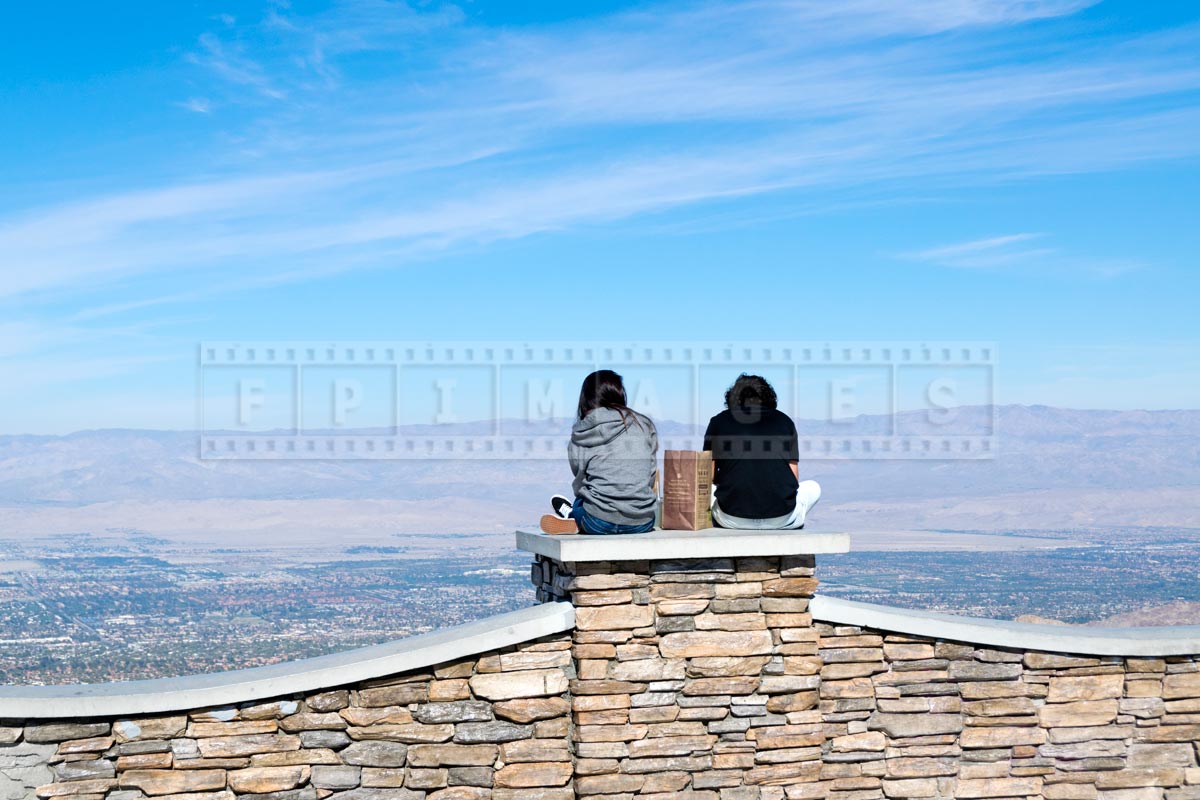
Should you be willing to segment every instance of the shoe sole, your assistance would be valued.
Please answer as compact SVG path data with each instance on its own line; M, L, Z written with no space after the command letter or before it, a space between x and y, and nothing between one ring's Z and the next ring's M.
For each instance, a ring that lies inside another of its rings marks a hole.
M541 516L540 524L540 528L544 533L551 534L573 534L578 533L578 527L576 523L573 519L564 519L550 514Z

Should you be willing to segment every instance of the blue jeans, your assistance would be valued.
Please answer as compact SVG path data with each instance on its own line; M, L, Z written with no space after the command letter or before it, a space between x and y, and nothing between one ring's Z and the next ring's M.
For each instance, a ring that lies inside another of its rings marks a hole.
M582 534L632 534L648 532L654 528L654 518L643 524L635 525L618 524L605 521L587 513L584 509L580 498L576 498L569 516L575 520Z

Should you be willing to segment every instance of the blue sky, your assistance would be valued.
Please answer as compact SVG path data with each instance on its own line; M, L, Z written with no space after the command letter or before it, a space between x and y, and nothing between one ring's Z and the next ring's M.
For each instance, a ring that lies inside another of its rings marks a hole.
M202 340L758 340L983 340L1000 345L997 400L1089 408L1200 408L1200 264L1200 9L1192 3L1066 0L872 0L723 3L418 3L348 0L336 3L233 2L13 4L0 31L0 432L58 432L97 427L190 428L196 423L196 346Z

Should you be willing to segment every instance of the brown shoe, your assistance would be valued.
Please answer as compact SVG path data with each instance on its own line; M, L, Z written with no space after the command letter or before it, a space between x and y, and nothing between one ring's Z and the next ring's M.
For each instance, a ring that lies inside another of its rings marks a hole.
M543 532L549 534L574 534L578 533L578 527L574 519L564 519L555 515L548 514L542 516L540 522L540 527Z

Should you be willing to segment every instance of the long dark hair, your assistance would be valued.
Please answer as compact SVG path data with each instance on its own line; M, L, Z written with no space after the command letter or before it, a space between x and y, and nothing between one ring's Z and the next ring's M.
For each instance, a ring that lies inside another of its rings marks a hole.
M582 420L595 409L601 407L616 410L627 427L631 419L641 427L637 413L629 408L622 377L612 370L602 369L591 373L583 380L577 409L578 419Z
M757 406L761 409L777 409L777 396L775 391L767 381L761 376L742 373L729 388L725 394L726 407L732 411L739 409L752 409Z

